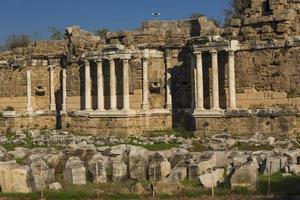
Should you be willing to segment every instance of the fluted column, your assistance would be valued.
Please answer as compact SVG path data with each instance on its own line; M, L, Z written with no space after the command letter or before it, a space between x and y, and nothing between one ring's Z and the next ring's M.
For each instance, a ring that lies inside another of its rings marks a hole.
M91 82L90 69L90 65L89 60L85 60L85 109L86 111L90 111L91 109Z
M212 97L213 101L213 105L212 109L214 110L218 110L220 109L219 104L219 86L218 69L218 54L216 50L212 50L211 52L212 62L212 83L213 93Z
M236 96L235 79L235 62L234 51L230 50L229 53L229 61L228 59L229 67L229 105L229 109L236 109Z
M98 60L96 61L97 65L97 103L98 101L97 106L98 106L97 109L99 111L103 111L104 109L104 95L103 78L103 73L102 64L102 60Z
M50 109L51 111L55 111L56 109L55 99L54 86L54 67L53 65L49 65L48 67L49 69L50 81L49 85L50 83Z
M197 97L197 109L199 110L203 110L204 108L204 100L203 83L203 67L202 56L202 52L197 52L196 54L195 52L196 60L196 68L197 84L196 88L197 92L196 91Z
M144 57L142 58L143 78L143 91L142 108L144 110L148 110L149 108L149 99L148 101L149 96L148 81L148 57Z
M67 94L67 87L66 83L67 81L67 77L66 68L63 68L62 71L62 112L65 113L67 112L66 104Z
M166 67L165 71L166 77L166 84L165 82L166 88L166 109L172 109L172 101L171 90L172 86L171 73L171 57L166 57L165 59L166 63Z
M130 109L129 100L129 60L127 59L123 59L123 110L125 110L125 111Z
M111 110L115 110L117 109L117 105L116 88L116 78L115 67L115 63L114 59L110 59L109 61L110 65L110 108Z
M31 87L31 71L27 71L27 112L28 114L32 114L33 111L32 104Z

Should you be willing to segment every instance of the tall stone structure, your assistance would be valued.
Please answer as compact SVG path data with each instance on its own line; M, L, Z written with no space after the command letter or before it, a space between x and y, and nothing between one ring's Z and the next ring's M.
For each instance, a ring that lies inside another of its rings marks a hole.
M300 39L299 16L300 2L293 0L245 0L242 8L243 14L239 19L232 19L228 28L219 28L205 17L178 21L152 21L144 22L141 28L133 31L109 32L105 35L97 36L76 26L66 28L65 41L56 41L36 42L25 48L18 48L0 53L0 107L4 111L0 121L1 127L12 129L22 127L61 128L82 134L89 133L101 136L116 135L142 134L150 131L170 129L174 123L183 123L198 134L203 135L228 131L234 134L251 134L255 132L270 133L295 133L300 129L298 109L300 105L299 58ZM13 107L15 111L8 111Z

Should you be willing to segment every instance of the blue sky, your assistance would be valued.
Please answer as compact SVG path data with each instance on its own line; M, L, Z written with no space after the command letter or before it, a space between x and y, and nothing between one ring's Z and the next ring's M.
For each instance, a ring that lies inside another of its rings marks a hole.
M24 33L32 35L36 38L44 39L49 37L48 27L54 26L61 30L70 25L78 25L83 28L88 30L92 30L104 28L114 31L126 29L133 29L139 27L142 22L148 20L153 19L151 12L161 12L159 19L185 19L195 12L200 12L209 16L220 17L223 15L223 10L228 7L229 0L0 0L0 41L3 41L9 34L16 33Z

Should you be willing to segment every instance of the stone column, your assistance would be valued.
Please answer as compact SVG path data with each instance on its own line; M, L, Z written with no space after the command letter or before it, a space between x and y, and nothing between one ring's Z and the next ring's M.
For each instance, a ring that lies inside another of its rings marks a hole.
M212 64L212 87L213 93L212 97L213 101L213 105L212 109L214 110L218 110L220 109L219 104L219 87L218 70L218 57L217 50L211 50Z
M114 59L109 59L110 67L110 108L111 110L115 110L117 109L117 105L116 88L116 78L115 67L115 63Z
M49 68L50 82L50 109L51 111L55 111L56 109L55 99L55 95L54 90L55 90L54 83L54 67L53 65L49 65L48 68Z
M31 87L31 71L27 71L27 112L28 114L32 114L33 111L32 104Z
M102 61L103 60L97 60L97 90L97 99L98 105L96 106L98 106L97 110L99 111L103 111L104 109L104 91L103 78Z
M86 111L90 111L91 109L91 82L90 69L90 65L89 60L85 60L85 109Z
M165 58L166 64L165 74L166 76L166 84L165 82L166 88L166 109L172 109L172 101L171 90L172 86L171 73L171 57L167 57Z
M129 100L129 60L127 59L123 59L123 110L125 110L125 111L130 109Z
M142 69L143 77L143 84L142 82L143 88L143 92L142 105L142 109L144 110L148 110L149 108L149 99L148 101L149 96L148 81L148 59L150 58L146 57L143 57L142 60L142 65L143 71Z
M229 109L236 109L236 96L235 79L235 62L234 51L230 50L229 53L229 58L228 62L229 66L229 103L230 101Z
M62 70L62 112L65 113L67 112L66 106L67 92L67 87L66 82L67 82L66 78L67 80L67 75L66 70L68 70L64 67Z
M191 109L195 109L196 107L196 103L195 98L196 94L195 89L196 88L195 85L195 72L194 74L195 70L194 71L195 67L195 59L192 53L191 56L191 67L190 65L191 69Z
M195 52L196 58L196 73L197 79L196 77L197 82L196 91L197 89L196 95L197 93L197 109L199 110L203 110L204 108L204 98L203 81L203 69L202 56L202 52L197 52L196 54Z

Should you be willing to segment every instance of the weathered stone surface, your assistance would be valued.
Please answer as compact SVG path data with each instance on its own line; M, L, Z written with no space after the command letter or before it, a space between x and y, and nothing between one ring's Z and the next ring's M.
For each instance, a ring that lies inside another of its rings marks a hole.
M49 184L49 189L52 190L61 190L62 189L62 185L60 183L56 182Z
M88 169L93 175L93 182L96 183L106 183L107 181L107 172L106 174L107 169L109 166L108 159L100 154L95 154L92 159L89 163Z
M112 181L116 181L114 182L126 180L128 177L127 167L128 167L124 162L120 161L113 161L112 164Z
M256 188L257 181L258 175L258 168L257 164L253 162L250 162L243 165L244 166L237 167L236 166L235 171L231 177L230 181L232 189L233 188L246 187L246 188L255 190Z
M266 175L273 174L280 171L285 167L286 167L288 163L287 162L287 158L285 157L268 157L265 162L264 171L263 170L264 175Z
M9 192L16 193L27 193L35 191L33 187L32 188L33 182L33 180L30 174L30 168L27 166L18 166L15 161L10 161L6 162L1 162L0 165L0 184L2 191L2 192L11 193ZM11 181L6 181L9 180Z
M165 181L168 175L170 174L171 170L171 164L163 157L159 154L155 154L154 157L154 159L150 162L149 167L149 180L152 182L156 182Z
M131 179L140 180L146 180L147 175L146 173L148 168L149 156L149 151L141 147L136 147L132 146L130 149L129 158L129 169L130 177Z
M46 163L42 160L40 160L33 162L30 166L32 171L31 171L33 178L33 186L35 191L40 191L46 189L50 183L54 181L54 172L55 170L48 167Z
M63 173L64 181L71 184L80 185L86 184L86 169L84 166L82 161L77 157L70 157L67 162L66 165L66 167Z
M224 169L217 169L210 172L199 176L200 181L203 186L207 188L216 187L218 183L221 183L224 179Z

